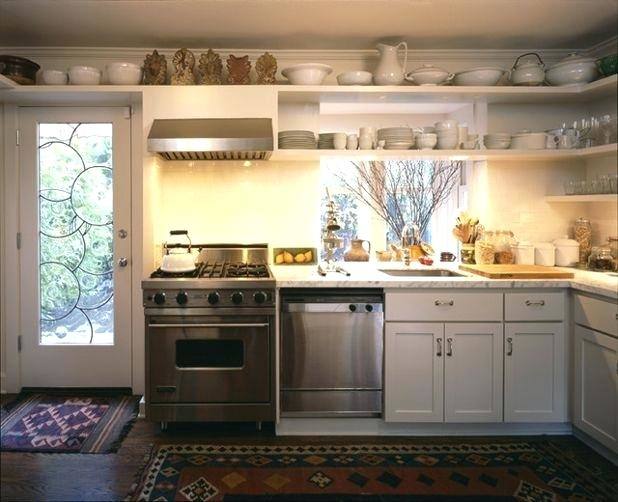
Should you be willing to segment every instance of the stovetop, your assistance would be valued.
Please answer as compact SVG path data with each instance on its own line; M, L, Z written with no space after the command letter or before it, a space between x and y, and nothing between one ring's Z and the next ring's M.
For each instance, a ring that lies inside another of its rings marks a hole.
M196 259L197 264L195 270L183 273L169 273L158 269L142 282L144 305L149 308L222 308L273 308L275 300L275 280L267 264L268 252L267 244L259 245L210 245L200 246L200 251Z
M163 271L159 268L149 276L154 279L159 278L168 279L179 278L192 279L227 279L232 278L255 279L267 279L272 277L266 264L262 263L232 262L215 262L199 262L194 271L176 273Z

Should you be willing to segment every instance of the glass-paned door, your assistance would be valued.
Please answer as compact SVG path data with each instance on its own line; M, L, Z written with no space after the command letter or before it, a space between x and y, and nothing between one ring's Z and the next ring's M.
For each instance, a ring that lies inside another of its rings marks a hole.
M21 255L22 387L105 387L130 386L131 363L130 350L131 333L130 316L130 124L122 109L110 108L48 109L31 108L20 111L20 178L22 251Z

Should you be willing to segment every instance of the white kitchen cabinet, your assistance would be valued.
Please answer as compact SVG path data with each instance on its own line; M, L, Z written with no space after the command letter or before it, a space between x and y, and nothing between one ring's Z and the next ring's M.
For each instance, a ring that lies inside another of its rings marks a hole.
M566 384L564 346L564 325L560 323L509 323L505 324L504 363L504 422L563 422L567 420L565 391Z
M575 394L574 425L613 451L618 453L618 339L602 333L580 326L576 325L574 330L575 352Z
M503 328L501 323L454 323L445 325L445 422L502 422L503 366L502 359L503 337Z
M386 323L385 336L385 420L391 422L443 422L444 343L444 323Z
M484 292L458 291L438 289L430 292L413 292L406 290L387 292L385 306L385 321L395 321L460 322L501 321L503 317L503 297L502 293Z

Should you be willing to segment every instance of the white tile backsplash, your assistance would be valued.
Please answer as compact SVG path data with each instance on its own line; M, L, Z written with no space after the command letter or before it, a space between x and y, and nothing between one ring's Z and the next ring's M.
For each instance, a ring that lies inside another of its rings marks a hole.
M269 162L255 162L248 168L240 162L221 163L203 162L160 162L157 167L158 189L155 228L155 245L165 239L170 229L186 228L195 242L267 242L272 246L318 246L320 233L320 167L318 162L295 163ZM523 165L509 162L477 162L473 167L467 195L470 212L479 216L486 229L511 229L518 239L535 242L550 241L564 235L571 235L574 220L581 216L589 217L593 223L595 243L604 243L609 235L617 235L615 204L546 203L544 196L562 194L565 180L586 178L586 166L578 161L567 162L538 162Z
M543 199L548 194L563 194L563 185L566 180L585 177L584 167L576 162L568 163L550 162L522 164L507 162L478 162L473 169L470 186L470 211L479 217L487 229L509 229L513 231L517 239L535 242L550 241L558 237L571 234L573 222L578 216L588 216L588 207L584 204L549 204Z

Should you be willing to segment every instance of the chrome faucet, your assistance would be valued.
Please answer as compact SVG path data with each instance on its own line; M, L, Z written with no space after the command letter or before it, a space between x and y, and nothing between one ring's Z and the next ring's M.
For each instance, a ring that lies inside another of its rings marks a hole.
M405 224L402 230L401 237L401 244L403 256L404 264L409 267L410 264L410 246L420 243L420 235L419 227L415 224Z

